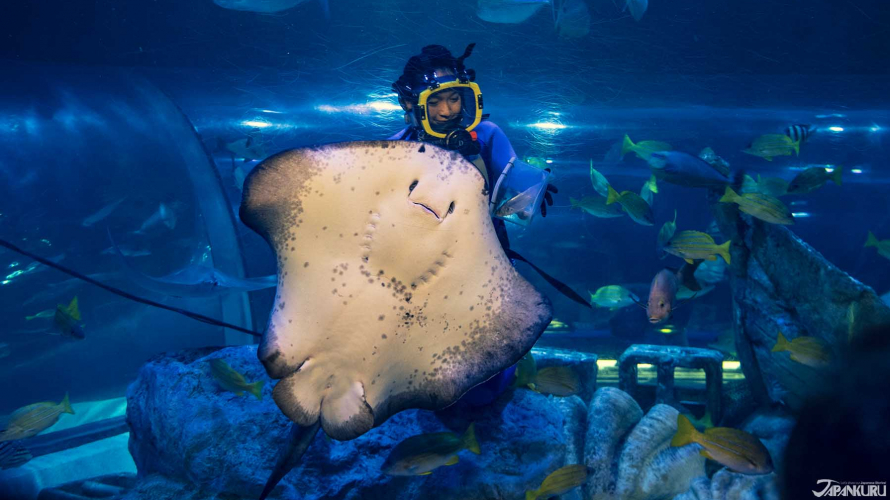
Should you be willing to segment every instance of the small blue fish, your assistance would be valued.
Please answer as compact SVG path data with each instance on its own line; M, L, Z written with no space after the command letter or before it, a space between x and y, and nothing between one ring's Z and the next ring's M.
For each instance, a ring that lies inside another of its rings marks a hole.
M681 151L661 151L652 153L648 162L657 179L674 184L690 187L715 187L727 185L729 180L726 176L722 175L712 166L702 159Z

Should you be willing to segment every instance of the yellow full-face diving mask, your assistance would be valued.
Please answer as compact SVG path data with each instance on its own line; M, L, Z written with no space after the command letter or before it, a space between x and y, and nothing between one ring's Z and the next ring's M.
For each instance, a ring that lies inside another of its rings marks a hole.
M427 89L419 93L414 113L416 121L428 135L438 138L445 138L450 133L456 130L462 129L470 132L481 122L482 118L483 103L481 91L476 83L450 75L435 78Z

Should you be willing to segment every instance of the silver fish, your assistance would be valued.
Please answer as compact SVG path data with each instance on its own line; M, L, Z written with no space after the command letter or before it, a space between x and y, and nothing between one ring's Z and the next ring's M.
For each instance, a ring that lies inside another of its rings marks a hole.
M82 226L89 227L102 220L103 220L116 210L121 203L127 198L123 197L107 205L98 211L84 219L82 222Z

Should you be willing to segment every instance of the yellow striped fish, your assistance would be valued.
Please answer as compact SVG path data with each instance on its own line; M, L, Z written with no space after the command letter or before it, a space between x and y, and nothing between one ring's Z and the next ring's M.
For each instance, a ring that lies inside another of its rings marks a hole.
M546 498L561 495L585 483L588 479L589 469L584 465L577 464L565 466L558 469L546 477L539 488L535 490L528 490L526 493L526 500L536 500L541 497Z
M677 423L678 429L671 442L671 447L678 447L697 442L702 448L701 455L717 462L736 472L744 474L766 474L772 472L774 468L769 452L759 439L749 433L736 429L723 427L709 428L702 433L696 430L687 416L678 413Z
M627 134L625 134L622 144L621 151L621 158L623 159L626 154L630 152L634 152L641 159L648 161L654 152L663 151L668 151L672 149L671 145L667 143L659 141L641 141L635 144L631 140Z
M212 376L223 389L230 391L239 396L243 396L244 392L248 392L255 396L258 400L262 400L262 390L264 383L262 380L252 383L247 382L243 375L234 369L224 361L217 358L209 361Z
M538 370L534 379L535 392L561 397L565 397L577 394L580 390L580 380L578 374L571 368L567 366L552 366Z
M684 259L687 263L692 264L694 260L708 260L713 261L717 259L718 254L725 260L727 264L731 264L731 259L729 248L731 241L727 241L718 246L709 234L697 231L691 231L687 230L676 234L671 239L662 249L668 253Z
M616 202L620 204L623 210L638 224L650 226L654 224L654 218L651 206L638 194L628 191L622 191L620 194L608 185L608 195L606 205L610 205Z
M29 405L16 410L10 417L7 427L0 435L0 442L28 438L36 435L50 427L58 421L62 413L75 414L70 404L67 392L63 400L58 404L51 402L42 402Z
M786 225L794 224L794 220L791 212L780 200L774 197L760 193L751 192L740 195L734 192L731 188L727 186L725 193L718 201L726 203L735 203L739 205L739 210L759 219L770 223Z
M813 368L823 368L829 365L831 361L831 357L830 350L826 342L816 337L802 336L796 338L789 342L780 331L778 335L777 341L771 352L779 352L788 351L790 354L790 359L797 362Z

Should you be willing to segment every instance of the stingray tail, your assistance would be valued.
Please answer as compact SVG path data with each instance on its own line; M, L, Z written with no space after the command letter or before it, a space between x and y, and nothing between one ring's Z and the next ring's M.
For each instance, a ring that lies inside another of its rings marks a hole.
M265 500L272 491L278 484L292 469L298 465L301 459L314 439L321 424L318 422L308 427L303 427L297 424L293 424L288 438L281 449L278 461L275 466L258 500Z
M588 308L592 308L592 306L581 296L567 285L548 274L533 264L516 252L510 249L505 249L508 258L524 262L533 268L544 279L552 286L568 298Z

